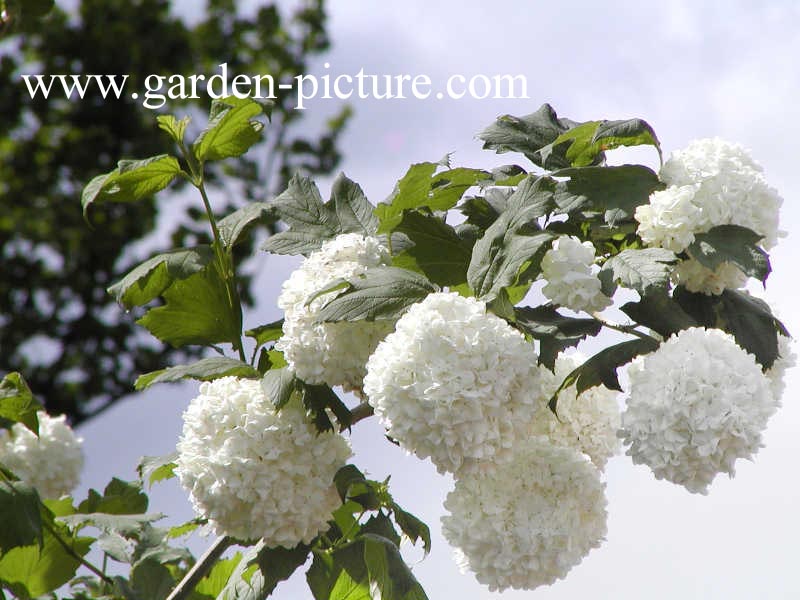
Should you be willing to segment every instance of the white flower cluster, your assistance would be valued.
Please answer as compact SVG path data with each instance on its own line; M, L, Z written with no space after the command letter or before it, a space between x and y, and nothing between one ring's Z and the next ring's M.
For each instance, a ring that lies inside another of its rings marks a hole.
M542 260L541 267L542 271L541 275L547 282L542 291L544 295L555 303L575 311L597 312L609 306L613 301L602 293L600 280L592 270L596 256L594 246L589 241L581 243L576 237L562 236L555 240L551 249L547 251Z
M541 585L548 585L565 576L591 549L599 546L606 533L606 502L603 484L591 463L575 450L554 446L532 438L518 448L513 462L503 465L493 465L484 472L458 479L444 506L452 513L442 517L443 534L454 548L462 570L471 569L479 580L493 591L514 588L532 589Z
M308 303L309 298L339 279L350 279L363 274L371 267L388 264L388 256L385 249L377 239L353 233L340 235L324 243L318 251L312 253L284 284L277 305L286 312L282 337L274 347L283 352L289 367L305 382L316 385L324 383L333 386L341 385L347 390L360 390L365 372L365 363L379 341L392 330L394 323L389 321L317 323L317 312L334 296L334 292L322 295Z
M718 329L689 328L671 337L654 352L637 358L629 367L630 391L620 433L635 464L647 464L657 477L682 485L692 492L706 494L708 486L719 472L734 474L734 462L739 458L750 458L761 446L762 431L780 403L770 390L770 383L753 356L737 345L733 337Z
M660 172L660 178L668 187L651 195L649 204L637 207L635 217L639 223L638 234L647 245L663 247L678 252L686 251L697 235L719 225L734 224L749 228L762 236L761 245L768 250L775 245L779 236L779 209L783 201L776 190L767 184L762 169L741 146L715 138L692 141L685 149L673 153ZM741 287L747 277L733 265L722 265L715 273L691 259L678 266L676 273L677 282L684 285L691 291L718 294L725 288Z
M793 344L792 339L786 336L778 335L778 350L779 356L772 365L765 373L770 383L772 394L776 401L780 401L783 395L785 388L785 382L784 380L786 371L796 366L797 354L793 350Z
M439 471L457 473L477 460L490 460L498 464L510 460L512 447L527 436L528 426L544 396L533 347L503 320L486 312L485 303L453 293L433 293L409 309L397 322L396 330L383 340L369 359L363 390L389 434L405 449L424 459L428 456Z
M579 353L567 354L561 353L556 359L554 373L541 366L542 376L546 383L546 395L540 407L540 413L532 423L532 434L545 437L551 444L575 449L587 455L598 469L603 469L609 459L620 451L620 441L617 434L620 424L620 411L617 399L618 393L603 386L595 386L578 394L574 385L559 392L557 407L558 418L554 415L547 404L566 376L585 361Z
M10 431L0 430L0 461L19 478L37 489L42 498L57 498L72 491L79 481L84 459L82 449L83 439L78 437L66 422L65 416L51 417L44 411L38 411L39 431L38 437L21 423L15 423Z
M265 395L258 380L224 377L200 384L200 392L185 411L182 437L178 443L177 474L197 513L206 517L219 533L242 539L264 538L268 546L293 547L301 542L309 543L326 525L332 511L341 504L333 483L334 475L351 455L349 443L341 435L331 432L319 434L305 416L301 406L294 400L276 414L273 404Z

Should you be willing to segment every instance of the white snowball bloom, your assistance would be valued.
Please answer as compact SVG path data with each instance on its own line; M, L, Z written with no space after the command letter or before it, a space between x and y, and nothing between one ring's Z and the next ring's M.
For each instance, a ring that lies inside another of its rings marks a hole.
M776 401L780 401L783 395L785 388L785 372L790 369L795 367L797 356L793 349L793 342L791 338L779 334L778 339L778 346L779 356L765 374L769 381L773 395Z
M473 460L489 460L499 464L510 460L512 447L527 435L528 426L543 396L535 351L522 335L497 316L486 312L485 304L472 298L464 298L454 293L433 293L412 307L397 321L396 330L382 341L368 361L363 391L391 437L397 440L402 447L423 459L429 457L440 472L474 468Z
M694 202L696 187L691 185L684 186L672 186L662 191L656 191L650 197L649 204L637 206L634 218L639 222L638 234L647 245L662 247L677 252L682 252L693 242L695 232L711 228L704 221L702 210Z
M767 249L774 247L779 236L779 209L783 201L777 191L768 185L763 174L763 169L742 146L716 138L695 140L682 150L673 152L660 171L660 179L670 186L696 186L694 204L700 208L703 214L695 233L720 225L734 224L749 228L763 236L763 246Z
M737 345L733 337L718 329L689 328L673 335L654 352L637 358L629 366L630 391L620 433L635 464L647 464L658 479L665 479L684 486L691 492L706 494L708 486L719 472L735 475L734 462L739 458L751 458L762 445L762 433L779 404L770 390L770 384L753 356Z
M744 148L717 138L694 140L685 149L673 152L660 171L660 179L668 185L666 190L654 192L650 197L649 204L637 207L635 217L639 223L638 234L647 245L664 247L679 253L685 250L694 242L696 234L706 232L716 226L732 224L746 227L763 236L760 243L768 250L775 245L779 236L779 210L783 201L775 189L767 185L761 166L755 162ZM708 294L721 294L724 289L743 287L747 279L747 275L730 263L723 263L714 272L691 258L676 265L673 277L676 283L685 285L690 291Z
M726 289L737 289L743 287L747 280L747 275L730 262L722 262L716 269L712 270L706 267L693 258L679 262L674 268L672 275L673 281L677 284L685 286L688 291L710 295L720 295Z
M549 585L562 578L594 548L599 547L606 533L606 499L599 473L588 460L575 450L551 445L538 440L529 440L520 446L513 462L457 479L444 504L449 513L441 518L444 536L455 549L456 559L463 571L472 570L479 581L493 591L510 588L533 589L542 585Z
M21 423L15 423L10 431L0 430L0 461L19 478L37 489L42 498L56 498L70 493L79 482L84 460L82 449L83 439L77 436L67 423L65 416L51 417L44 411L38 411L39 429L38 437Z
M542 379L547 382L546 389L547 394L540 407L540 413L533 422L532 434L546 437L553 445L573 448L589 456L597 468L603 469L608 459L620 451L620 441L617 435L620 424L620 411L617 399L618 393L603 386L592 387L578 395L574 385L562 390L559 395L557 405L558 419L552 412L547 404L566 376L586 360L579 353L569 354L561 353L556 360L554 373L542 366Z
M542 291L545 296L557 304L576 311L597 312L609 306L613 302L601 292L601 282L593 271L595 256L594 246L589 242L582 242L573 236L562 236L555 240L552 247L544 256L541 264L542 276L547 282Z
M386 250L377 239L353 233L340 235L324 243L320 250L312 253L284 284L277 303L285 313L283 336L274 347L283 351L289 367L304 381L310 384L342 385L346 390L360 390L367 360L377 344L393 327L392 321L317 323L317 313L336 293L323 294L306 305L310 297L338 279L348 279L364 274L371 267L388 264L389 258Z
M268 546L293 547L301 542L308 543L325 527L332 511L341 504L333 483L334 475L351 455L350 444L340 435L333 432L318 434L297 401L293 400L276 415L273 403L265 396L258 380L224 377L200 384L200 393L185 410L183 432L178 445L177 474L196 512L208 518L218 533L242 539L264 538Z

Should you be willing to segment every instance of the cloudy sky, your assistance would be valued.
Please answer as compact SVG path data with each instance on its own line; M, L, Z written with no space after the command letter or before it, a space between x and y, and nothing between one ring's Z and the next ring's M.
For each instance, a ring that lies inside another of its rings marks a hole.
M489 167L524 158L498 157L482 150L473 135L500 114L528 114L547 101L562 115L578 120L642 117L653 125L667 153L694 138L717 135L746 145L764 166L769 180L786 198L781 223L789 234L772 254L774 272L768 282L767 295L791 330L800 330L793 259L800 250L800 212L793 201L800 189L794 174L800 132L800 78L795 60L800 54L800 6L792 0L761 3L738 1L593 2L549 3L527 0L380 3L364 0L331 1L331 73L424 74L441 83L451 74L526 75L529 100L354 100L355 115L342 142L345 158L341 168L362 186L373 203L383 199L410 163L437 159L451 151L456 165ZM434 530L433 554L413 568L432 599L537 599L614 598L618 600L800 598L800 584L796 576L796 541L800 535L800 483L796 457L800 455L800 409L794 400L799 378L790 372L783 409L772 419L756 461L739 463L735 480L718 479L705 497L654 479L645 467L634 467L624 455L611 461L606 474L609 514L607 541L557 584L531 592L491 594L468 574L460 574L438 529L442 501L453 482L436 474L432 466L407 456L386 442L374 419L359 424L352 434L357 463L378 479L392 473L393 491L400 503L426 520ZM180 415L195 390L189 386L161 386L124 402L81 429L88 458L84 486L102 486L114 473L130 477L138 456L172 451L181 426ZM258 309L246 317L248 327L278 318L274 303L279 285L297 263L265 256L259 262ZM154 489L152 508L170 513L175 522L192 516L181 490L170 483ZM309 122L319 122L337 111L337 101L317 100L308 105ZM301 576L277 589L276 598L310 599ZM652 154L624 154L626 160L654 161ZM320 180L325 195L331 180Z

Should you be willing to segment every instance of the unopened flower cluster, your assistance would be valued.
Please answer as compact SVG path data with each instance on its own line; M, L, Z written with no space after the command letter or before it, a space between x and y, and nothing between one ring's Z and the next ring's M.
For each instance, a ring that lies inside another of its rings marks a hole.
M263 538L269 547L281 545L290 549L301 542L308 543L326 527L331 512L341 503L332 482L335 474L351 455L349 444L341 435L331 432L318 434L301 407L292 401L277 414L272 403L265 395L258 380L225 377L200 384L200 392L185 411L183 433L178 445L177 473L196 511L207 517L219 533L245 540Z
M15 423L10 431L0 430L0 461L19 478L36 489L43 498L57 498L71 492L78 483L83 465L82 438L78 437L66 422L65 416L51 417L44 411L38 411L39 437L21 423Z
M542 276L547 282L542 291L543 295L557 304L578 312L583 311L590 313L601 311L613 302L601 292L601 281L592 270L596 256L594 247L591 242L582 242L573 236L562 236L555 240L551 249L546 252L541 262Z
M762 169L741 146L714 138L693 141L685 149L673 153L660 172L660 178L668 187L651 195L649 204L637 207L635 217L639 223L638 234L647 245L664 247L679 253L686 251L694 241L696 234L706 232L717 226L731 224L747 227L762 236L760 243L766 250L774 247L780 234L778 216L782 200L775 189L767 184ZM685 285L689 291L717 294L728 288L738 288L745 284L746 275L730 263L724 263L713 272L691 258L677 265L674 275L676 282Z
M365 366L367 359L379 341L392 330L393 321L368 321L324 323L318 322L318 311L336 294L332 292L313 298L315 294L341 279L347 280L365 274L369 268L386 264L388 259L386 250L377 239L356 234L344 234L324 243L318 251L312 253L284 284L277 305L286 312L282 336L275 348L281 350L290 368L304 381L310 384L342 385L346 390L360 390L365 372Z
M734 474L734 462L740 458L750 459L761 446L762 434L769 418L779 406L779 399L773 396L771 385L754 356L743 350L729 334L717 329L689 328L671 337L654 352L636 359L629 367L630 392L620 434L634 463L648 465L657 478L685 486L690 492L707 493L707 488L718 473Z

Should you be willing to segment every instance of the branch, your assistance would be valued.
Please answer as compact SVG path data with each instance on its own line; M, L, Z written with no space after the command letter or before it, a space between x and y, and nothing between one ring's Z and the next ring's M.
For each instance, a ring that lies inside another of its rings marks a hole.
M227 548L233 544L233 539L226 536L219 536L208 549L188 572L181 581L169 595L166 600L183 600L189 597L196 586L208 573Z
M366 419L374 414L374 410L372 406L365 402L364 402L353 408L351 412L352 417L351 426L362 420Z
M644 339L653 340L660 343L662 341L652 336L638 330L635 324L620 324L605 320L596 313L590 315L604 327L628 334Z

